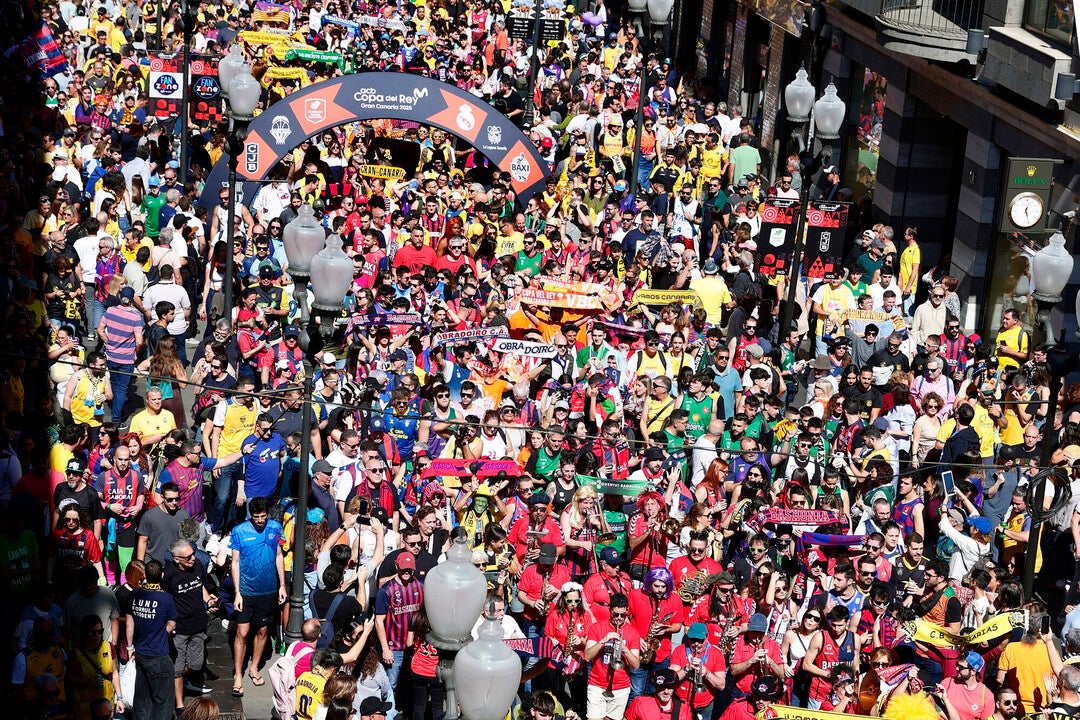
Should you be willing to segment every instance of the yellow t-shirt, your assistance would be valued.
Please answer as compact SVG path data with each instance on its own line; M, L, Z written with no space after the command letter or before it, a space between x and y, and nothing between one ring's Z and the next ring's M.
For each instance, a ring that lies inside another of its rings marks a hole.
M854 297L850 289L842 284L834 290L830 285L826 284L820 288L820 305L832 315L838 315L855 307ZM832 327L833 323L826 321L817 324L816 334L821 337L827 324Z
M224 457L240 450L243 440L254 431L257 416L260 412L257 402L250 408L238 402L229 402L226 407L218 449L218 457Z
M1047 705L1044 676L1054 676L1046 647L1039 640L1030 645L1019 642L1009 643L999 660L998 668L1007 672L1005 685L1017 690L1023 714L1037 712Z
M905 288L907 283L911 277L916 265L921 265L921 250L917 244L913 244L904 248L900 255L899 264L899 282L901 289ZM918 284L918 276L911 281L911 294L914 295L917 290Z
M172 412L163 408L156 415L152 415L145 409L135 414L131 419L129 429L143 440L152 435L165 435L177 427Z
M691 281L689 288L697 293L707 314L707 322L715 324L720 322L723 307L731 301L731 295L725 281L720 276L705 276L699 279Z
M971 424L972 429L974 429L980 440L980 458L993 457L993 450L995 442L995 426L986 409L978 405L974 410L975 414ZM936 440L943 443L947 441L955 431L957 424L955 418L950 418L941 424Z
M996 339L996 347L1004 343L1010 350L1027 353L1029 349L1030 339L1028 334L1019 323L1007 330L1003 330L998 333ZM999 373L1003 375L1006 370L1020 367L1016 359L998 353Z
M104 377L96 381L91 379L88 372L82 371L75 380L76 386L72 396L70 411L74 422L88 425L92 427L100 427L104 419L104 403L98 406L96 399L98 394L104 394L105 381Z
M49 466L52 471L65 475L68 462L75 457L74 453L69 450L61 443L57 443L50 449L49 458Z
M316 707L323 702L323 690L327 679L310 671L303 673L296 681L296 714L297 720L312 720Z

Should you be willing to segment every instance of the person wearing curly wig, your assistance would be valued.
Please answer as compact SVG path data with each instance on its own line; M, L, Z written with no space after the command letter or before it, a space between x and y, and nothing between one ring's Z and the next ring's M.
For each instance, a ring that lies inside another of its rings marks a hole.
M684 617L682 602L674 592L674 578L667 566L654 567L645 574L641 587L633 590L629 595L630 624L641 634L643 653L641 667L631 670L631 699L647 692L646 681L650 672L667 667L670 661L672 635L682 630ZM648 658L647 640L651 630L655 648L652 659Z

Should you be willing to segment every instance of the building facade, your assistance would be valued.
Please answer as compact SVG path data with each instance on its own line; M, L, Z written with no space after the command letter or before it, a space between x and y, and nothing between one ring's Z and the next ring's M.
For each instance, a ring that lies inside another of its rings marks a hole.
M847 105L847 120L832 159L842 168L842 182L864 198L863 212L852 214L859 222L886 221L894 226L899 241L905 226L919 227L925 269L938 265L959 280L965 325L993 335L1004 309L1015 306L1030 325L1036 312L1029 296L1028 264L1021 247L1039 247L1061 219L1058 215L1021 234L999 231L1009 184L1011 158L1052 158L1052 201L1062 211L1074 209L1079 199L1067 186L1080 172L1080 98L1055 99L1060 76L1079 72L1073 0L835 0L808 8L788 0L740 0L734 4L710 0L681 0L681 17L702 17L702 24L678 23L676 55L683 68L695 67L700 82L754 119L763 150L769 150L773 171L793 149L782 103L783 89L804 63L819 93L831 79ZM1066 225L1067 248L1073 248L1073 234Z

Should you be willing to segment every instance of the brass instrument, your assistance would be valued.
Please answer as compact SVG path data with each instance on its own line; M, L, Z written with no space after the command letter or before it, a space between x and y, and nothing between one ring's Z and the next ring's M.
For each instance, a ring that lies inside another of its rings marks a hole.
M617 534L613 532L606 532L597 536L596 543L598 545L609 545L615 543L617 540Z
M620 636L614 640L610 648L611 657L609 665L612 669L617 671L623 669L625 664L624 656L625 646L625 641L621 633Z
M692 683L692 687L691 691L693 694L702 693L706 691L704 680L704 673L705 671L703 665L699 663L695 664L690 664L690 675Z
M666 518L661 525L660 531L669 541L678 542L679 535L681 527L680 522L674 518Z
M720 573L709 575L706 570L702 569L696 573L685 578L680 587L677 594L686 603L692 603L704 594L719 577Z
M721 631L720 638L718 642L718 648L728 662L730 661L733 650L735 636L730 636L726 633L733 621L732 617L728 615L724 615L718 618L718 624Z
M577 653L573 647L577 641L575 633L575 627L576 621L571 613L569 620L567 632L565 640L565 647L563 665L563 675L568 677L576 674L581 667L581 660Z
M880 679L875 669L871 668L863 676L858 683L857 694L857 699L862 713L867 714L872 710L877 703L881 695Z
M548 583L550 573L541 574L542 580L542 585L539 604L539 607L536 608L538 613L541 617L546 618L550 610L550 604L549 599L551 592L554 588Z
M642 641L642 655L641 660L642 664L652 662L659 647L661 641L662 629L672 617L674 613L670 613L665 617L661 619L659 616L659 603L653 613L648 632Z

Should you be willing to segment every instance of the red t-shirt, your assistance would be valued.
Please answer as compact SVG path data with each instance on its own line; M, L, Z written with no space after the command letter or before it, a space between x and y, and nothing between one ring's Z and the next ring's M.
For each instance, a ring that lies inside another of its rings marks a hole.
M539 571L539 566L534 564L526 567L521 576L518 586L518 590L525 593L531 602L535 602L540 599L543 586L543 579ZM568 571L563 565L556 565L551 568L548 584L558 590L566 583L572 580ZM524 612L525 619L535 622L541 618L532 606L526 606Z
M732 703L724 712L720 717L720 720L755 720L755 715L753 707L750 701L746 699L741 699Z
M75 533L70 532L64 528L59 528L53 531L52 537L55 555L63 569L73 572L101 561L102 557L102 550L98 540L91 530L83 529Z
M678 719L674 718L674 700L667 707L661 707L657 699L649 694L635 698L630 704L625 715L625 720L689 720L691 715L688 703L679 702Z
M744 662L755 654L757 647L748 643L744 635L740 635L735 642L730 663L732 666ZM758 664L754 664L736 680L736 688L749 695L753 681L767 673ZM778 664L782 662L781 648L775 641L767 637L763 637L763 643L767 656L774 662Z
M718 648L707 644L701 657L704 670L711 673L722 674L726 672L727 666L723 655ZM676 670L688 667L687 648L684 644L674 649L671 655L670 669ZM703 683L705 689L696 691L693 704L695 708L703 707L714 701L713 688L707 683ZM689 702L692 679L689 675L679 686L676 691L679 697L685 702Z
M516 555L519 561L523 561L528 545L529 519L527 515L517 520L512 526L507 539L514 547ZM544 524L541 528L545 535L540 539L540 543L550 543L558 547L565 545L562 535L561 528L557 522L550 517L545 519Z
M641 589L635 589L629 596L630 621L643 638L647 635L657 604L656 598ZM659 600L659 612L658 619L659 623L664 625L681 624L683 620L683 608L681 599L673 592L669 597ZM655 660L660 663L671 654L671 632L661 633L661 641L656 653Z
M666 558L668 546L668 538L658 532L654 537L642 543L635 549L631 549L630 564L646 565L650 568L666 566ZM643 513L637 512L629 519L628 534L630 538L635 538L649 533L648 522Z
M675 581L675 587L676 591L680 590L684 581L688 577L699 574L701 571L705 571L706 576L719 573L722 569L719 563L711 558L706 557L698 565L694 565L688 556L684 555L677 558L671 562L670 569Z
M591 665L588 680L590 685L607 689L610 675L612 691L630 687L630 679L625 662L622 669L616 670L611 670L609 664L610 659L607 653L602 651L594 660ZM594 623L587 632L587 647L595 644L610 633L616 630L609 621ZM641 636L631 624L627 622L619 629L626 648L635 649L641 646Z
M425 267L434 267L437 261L436 253L430 246L426 245L417 250L410 242L396 252L393 263L395 269L402 266L407 267L411 274L418 274L423 273Z
M628 596L632 590L632 584L628 575L622 571L616 578L607 577L602 571L593 574L585 582L583 586L583 597L596 622L606 622L610 615L609 606L611 595L615 593L621 593Z
M425 642L416 642L414 646L415 651L411 663L410 667L413 673L420 677L431 678L436 677L439 658L437 649L429 643Z

